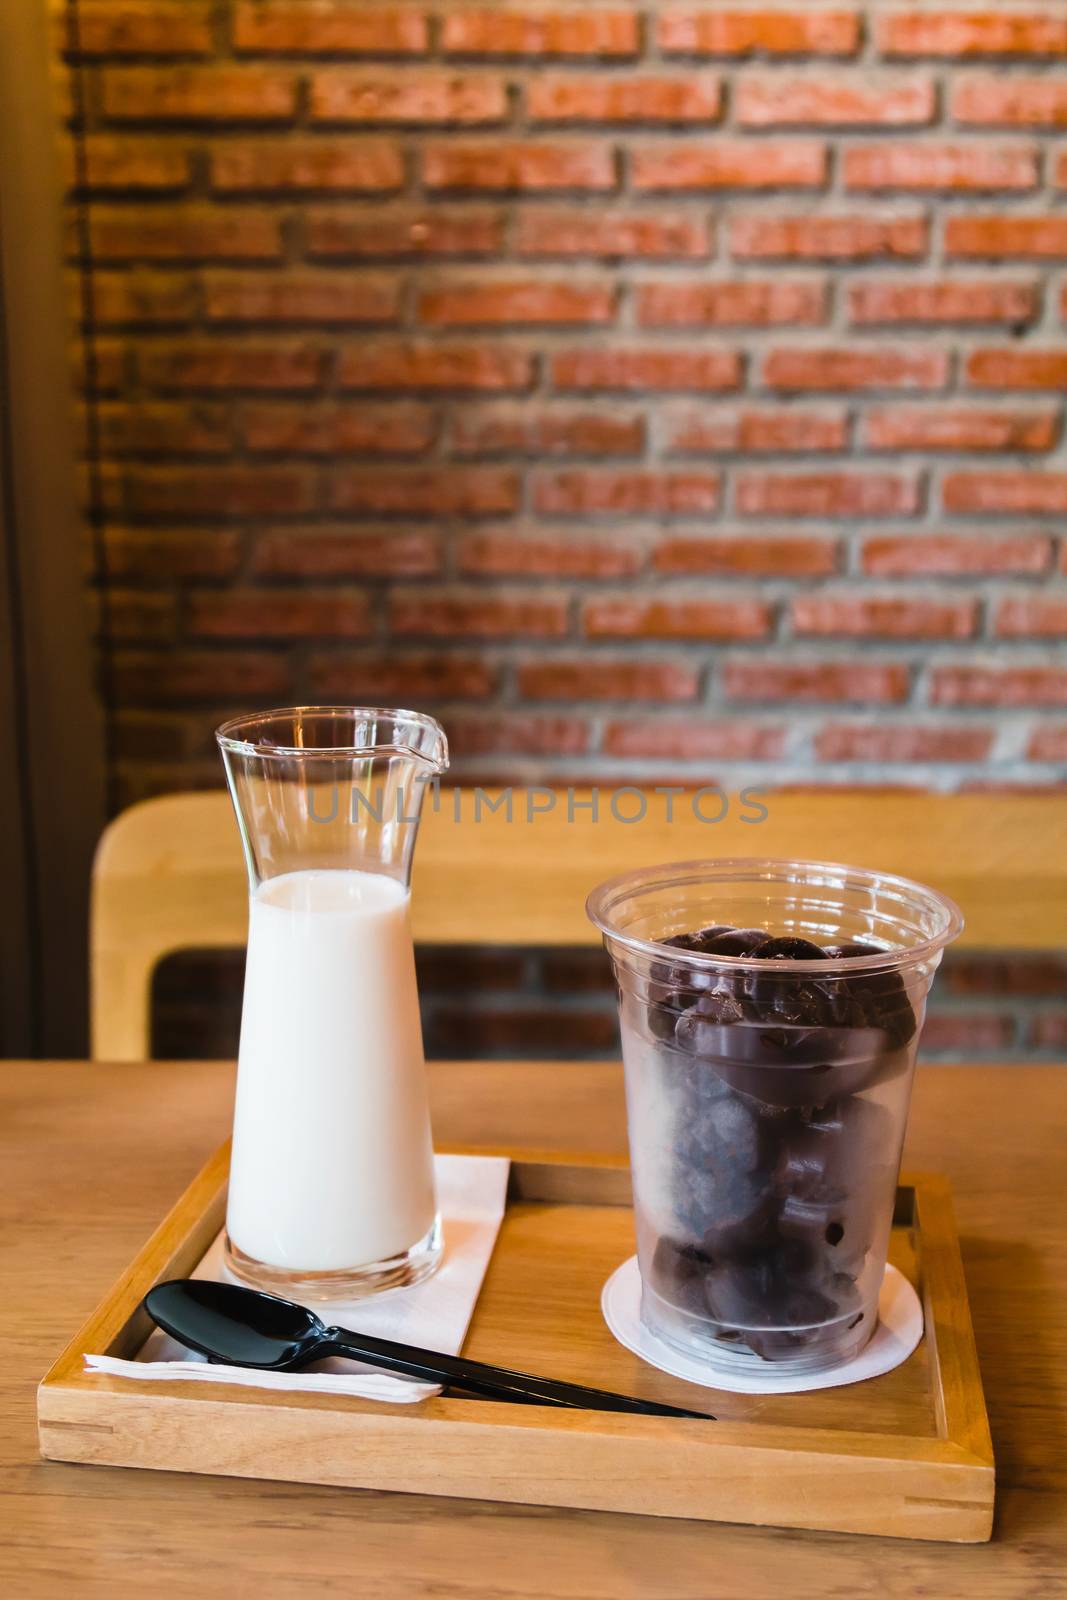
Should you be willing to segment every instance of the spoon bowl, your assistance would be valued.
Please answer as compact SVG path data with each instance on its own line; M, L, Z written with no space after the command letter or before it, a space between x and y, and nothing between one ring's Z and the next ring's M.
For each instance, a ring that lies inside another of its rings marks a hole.
M146 1309L157 1324L186 1346L217 1360L261 1370L283 1371L296 1369L329 1353L322 1347L327 1341L327 1328L313 1311L292 1302L247 1288L206 1280L189 1279L166 1282L153 1288L145 1298Z

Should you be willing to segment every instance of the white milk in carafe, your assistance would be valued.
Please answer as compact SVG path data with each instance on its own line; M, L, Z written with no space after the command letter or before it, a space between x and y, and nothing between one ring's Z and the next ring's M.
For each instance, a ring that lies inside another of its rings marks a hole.
M354 870L305 870L263 881L251 901L227 1221L229 1238L237 1250L260 1262L289 1271L326 1272L381 1262L406 1251L427 1233L436 1217L432 1147L407 889L390 877Z

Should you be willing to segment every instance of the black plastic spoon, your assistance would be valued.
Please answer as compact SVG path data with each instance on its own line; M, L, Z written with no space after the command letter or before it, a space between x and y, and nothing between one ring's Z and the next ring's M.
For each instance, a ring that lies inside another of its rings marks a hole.
M514 1371L326 1325L313 1312L293 1302L239 1286L206 1280L182 1279L160 1283L146 1295L143 1303L152 1320L184 1345L225 1364L274 1371L294 1370L331 1355L343 1356L410 1377L443 1384L491 1399L568 1408L715 1420L706 1414Z

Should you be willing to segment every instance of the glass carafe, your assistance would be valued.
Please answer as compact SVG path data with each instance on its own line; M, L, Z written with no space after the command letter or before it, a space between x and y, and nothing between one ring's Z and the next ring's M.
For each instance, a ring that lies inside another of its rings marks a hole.
M435 1269L442 1249L409 908L412 858L426 785L448 765L445 735L433 718L415 712L382 708L308 707L264 712L228 721L217 734L249 872L250 911L227 1219L226 1264L243 1281L298 1298L353 1296L419 1281Z

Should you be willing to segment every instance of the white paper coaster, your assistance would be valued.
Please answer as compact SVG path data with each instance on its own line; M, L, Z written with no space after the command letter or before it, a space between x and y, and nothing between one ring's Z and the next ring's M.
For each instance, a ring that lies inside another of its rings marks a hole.
M621 1344L649 1364L669 1374L705 1387L739 1393L761 1394L803 1392L851 1384L886 1373L903 1363L919 1344L923 1331L923 1314L920 1299L910 1282L893 1266L887 1266L879 1299L879 1325L866 1347L850 1362L828 1371L804 1375L788 1375L776 1372L773 1364L767 1363L767 1374L724 1374L717 1372L709 1378L707 1365L682 1355L648 1331L640 1321L640 1278L636 1254L619 1266L605 1284L601 1299L602 1314L610 1331Z
M444 1257L436 1273L413 1286L396 1288L356 1301L315 1302L314 1310L327 1322L336 1322L363 1333L458 1354L464 1340L505 1209L509 1162L507 1158L434 1154L435 1175L444 1228ZM306 1371L272 1372L214 1364L188 1350L157 1327L133 1360L86 1353L83 1358L89 1370L141 1380L218 1382L263 1388L344 1394L394 1403L413 1403L439 1393L442 1386L392 1375L346 1358L327 1358ZM223 1261L223 1238L220 1233L191 1276L232 1282Z

